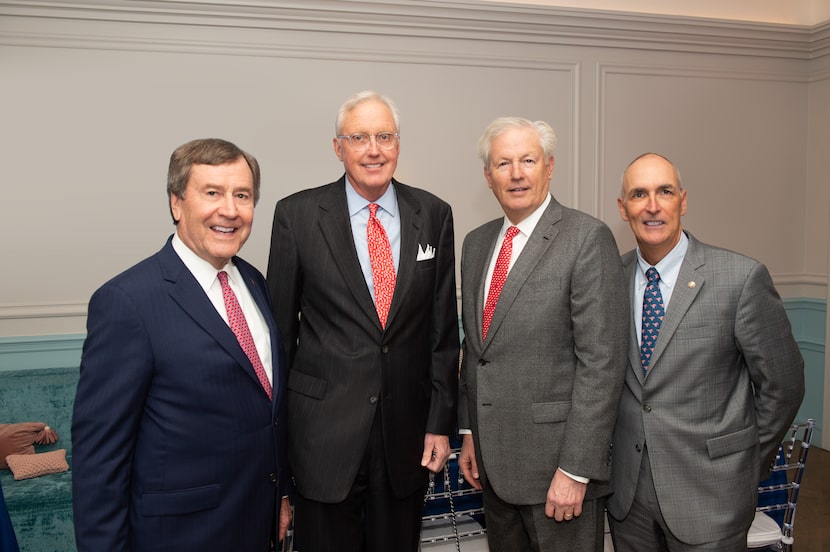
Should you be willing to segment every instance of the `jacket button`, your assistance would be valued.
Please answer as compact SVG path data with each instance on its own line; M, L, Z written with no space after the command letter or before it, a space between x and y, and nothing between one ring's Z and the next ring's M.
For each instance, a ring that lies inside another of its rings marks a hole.
M643 405L643 410L648 413L649 413L652 411L652 407L650 405L646 404Z
M269 480L272 484L276 485L279 483L279 479L277 474L273 472L269 474Z
M635 450L639 453L642 452L642 448L640 444L636 444L635 446Z
M485 366L489 362L484 359L479 359L478 365L479 364L481 366Z
M383 345L381 349L382 353L386 354L389 351L389 347L387 345Z
M376 396L371 396L369 400L369 403L373 405L377 403L378 399L378 397Z

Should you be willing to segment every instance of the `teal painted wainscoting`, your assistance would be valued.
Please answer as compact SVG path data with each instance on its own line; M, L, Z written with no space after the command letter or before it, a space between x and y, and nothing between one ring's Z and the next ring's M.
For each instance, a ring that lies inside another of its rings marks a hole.
M791 322L794 334L805 361L806 394L798 415L800 419L813 418L817 423L814 441L818 447L829 448L830 440L825 444L823 440L822 415L825 401L830 399L824 396L825 372L826 300L803 298L784 299L784 304ZM57 368L79 366L84 337L83 333L62 335L23 337L0 337L0 378L3 371L44 368Z
M813 417L816 423L812 444L825 449L830 447L830 437L826 443L823 439L823 412L825 402L830 399L824 396L825 373L826 323L826 301L820 299L803 298L799 299L785 299L784 303L793 328L793 332L805 362L805 396L797 416L801 420Z
M25 369L78 367L80 363L84 334L66 334L62 335L24 337L0 337L0 372Z

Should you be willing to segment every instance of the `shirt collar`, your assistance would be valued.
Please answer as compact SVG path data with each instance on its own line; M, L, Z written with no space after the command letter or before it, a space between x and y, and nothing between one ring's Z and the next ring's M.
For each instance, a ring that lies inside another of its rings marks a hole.
M505 235L507 230L511 226L516 226L525 237L529 237L532 233L542 216L552 200L552 196L549 192L542 204L538 207L528 216L520 222L514 225L505 215L501 233L501 235Z
M208 262L200 257L187 246L176 233L173 237L172 242L172 246L174 250L205 292L217 281L217 275L219 271ZM238 281L238 271L231 260L220 270L225 270L229 275L229 279L233 281Z
M689 245L689 240L685 233L681 231L681 236L679 241L673 249L654 266L660 275L660 280L668 287L673 288L679 274L682 263ZM640 270L638 272L638 281L644 282L646 280L645 273L651 266L648 262L644 260L638 246L637 251L637 257Z
M377 204L392 217L397 217L398 211L396 192L394 184L390 184L382 196L377 201L369 201L357 193L349 181L348 176L346 178L346 187L347 206L350 218L355 215L371 203Z

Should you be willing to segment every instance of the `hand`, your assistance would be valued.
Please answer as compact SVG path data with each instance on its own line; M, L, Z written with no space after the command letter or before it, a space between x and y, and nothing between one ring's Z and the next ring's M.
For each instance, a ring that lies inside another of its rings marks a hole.
M288 497L283 497L281 501L279 516L279 522L278 539L281 543L285 538L289 526L292 520L293 515Z
M545 509L545 513L547 517L552 518L559 522L564 521L568 521L582 514L582 504L587 488L587 484L579 482L564 474L561 470L557 469L547 493Z
M478 490L482 490L482 485L479 479L479 474L477 466L477 462L475 456L474 443L472 434L463 434L462 448L458 460L459 467L466 481L474 488Z
M424 439L424 449L421 462L422 466L427 468L432 472L437 473L443 469L445 463L449 456L450 452L449 438L445 435L439 435L427 433Z

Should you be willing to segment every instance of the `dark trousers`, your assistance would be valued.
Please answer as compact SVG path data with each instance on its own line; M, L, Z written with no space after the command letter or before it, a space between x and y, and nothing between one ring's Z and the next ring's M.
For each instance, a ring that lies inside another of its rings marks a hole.
M424 501L424 489L402 498L396 497L391 488L384 452L380 411L378 411L373 424L369 441L357 476L347 497L343 502L330 504L307 499L298 492L295 499L294 546L296 552L417 552Z
M545 505L516 505L505 502L487 484L485 486L483 495L488 544L490 552L602 552L604 545L604 524L605 498L584 501L581 515L571 520L559 522L545 515Z

